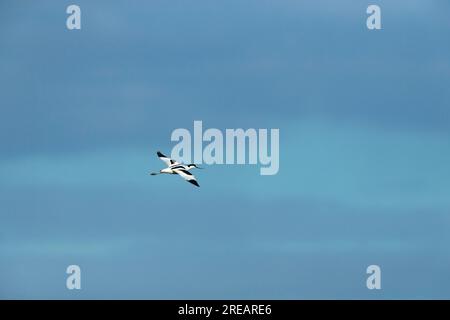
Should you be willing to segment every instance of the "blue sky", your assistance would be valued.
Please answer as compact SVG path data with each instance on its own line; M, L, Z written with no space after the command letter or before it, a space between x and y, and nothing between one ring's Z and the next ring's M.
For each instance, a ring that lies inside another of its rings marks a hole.
M128 299L265 298L284 299L335 298L449 298L450 241L450 91L448 85L450 78L450 5L445 1L376 1L382 8L382 31L368 31L365 24L368 1L231 1L155 1L132 3L125 1L76 1L82 11L82 31L68 31L65 26L67 1L5 1L0 4L0 243L0 298L123 298ZM163 166L155 155L156 150L171 153L170 133L177 128L193 129L193 120L202 120L204 128L280 128L280 172L274 176L260 176L258 166L216 165L196 174L202 186L199 190L173 176L150 177L147 173ZM366 267L374 263L382 268L382 291L370 291L365 287ZM71 264L81 265L82 291L67 291L65 268Z

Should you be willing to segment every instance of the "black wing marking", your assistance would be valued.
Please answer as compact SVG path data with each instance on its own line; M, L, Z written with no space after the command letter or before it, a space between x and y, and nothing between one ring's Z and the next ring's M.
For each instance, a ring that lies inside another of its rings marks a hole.
M177 169L181 169L184 170L185 166L181 165L174 165L176 166L172 166L171 169L173 170Z
M161 160L165 162L167 166L173 165L178 163L177 162L171 159L163 154L159 151L157 151L157 155Z
M189 176L192 176L192 174L188 171L181 169L182 170L178 170Z
M194 185L198 187L200 187L196 180L186 180L189 182Z
M199 187L199 185L195 178L191 173L186 170L180 169L175 169L174 172L176 173L188 182L198 187Z

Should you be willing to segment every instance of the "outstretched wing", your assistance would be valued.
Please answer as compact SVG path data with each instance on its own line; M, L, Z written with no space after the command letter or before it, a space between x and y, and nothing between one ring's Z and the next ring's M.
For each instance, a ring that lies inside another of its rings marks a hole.
M175 169L173 171L183 178L188 182L198 187L200 186L196 180L195 176L192 175L189 171L182 169Z
M157 155L168 167L169 167L173 165L175 165L179 163L175 161L166 156L159 151L158 150Z

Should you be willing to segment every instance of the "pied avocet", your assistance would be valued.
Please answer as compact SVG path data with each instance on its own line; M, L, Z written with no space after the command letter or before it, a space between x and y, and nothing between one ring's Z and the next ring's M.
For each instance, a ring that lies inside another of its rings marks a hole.
M158 151L157 155L167 166L167 168L161 170L157 173L151 173L151 175L166 174L177 174L183 178L190 183L198 187L199 185L194 176L188 171L193 168L203 169L194 164L185 165L177 162L165 156L165 155Z

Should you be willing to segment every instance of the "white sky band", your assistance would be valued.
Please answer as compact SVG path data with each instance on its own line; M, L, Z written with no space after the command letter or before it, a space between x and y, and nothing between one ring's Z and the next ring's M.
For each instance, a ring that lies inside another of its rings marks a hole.
M179 142L172 148L171 157L184 163L211 164L247 164L246 160L248 159L248 164L261 164L260 175L274 175L278 173L279 169L279 129L270 129L270 144L269 141L268 129L225 129L225 149L226 153L224 158L224 136L221 130L214 128L209 128L203 132L203 128L202 121L194 121L194 130L193 139L189 130L184 128L179 128L174 130L171 135L171 141ZM203 142L207 143L204 147ZM270 153L267 151L270 147ZM192 149L193 151L193 160L192 157Z

